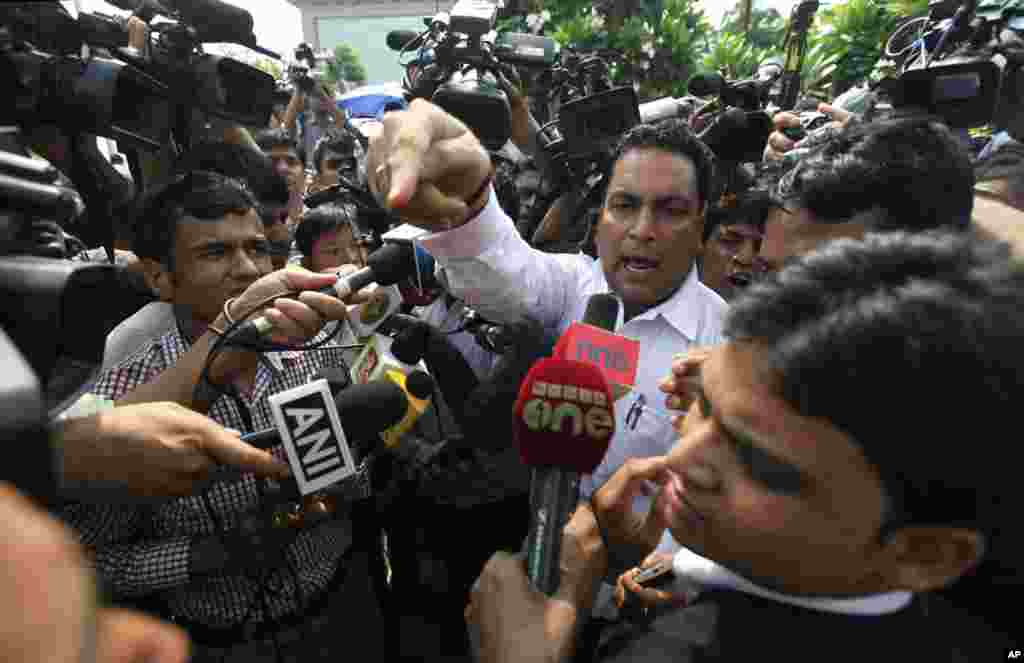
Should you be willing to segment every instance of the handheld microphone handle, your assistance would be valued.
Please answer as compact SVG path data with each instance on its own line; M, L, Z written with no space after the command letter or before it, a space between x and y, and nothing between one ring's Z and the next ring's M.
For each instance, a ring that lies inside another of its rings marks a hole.
M533 587L548 596L554 595L560 585L560 557L562 533L579 500L580 478L578 474L555 467L536 467L531 472L530 502L536 508L536 517L532 519L527 541L527 575Z

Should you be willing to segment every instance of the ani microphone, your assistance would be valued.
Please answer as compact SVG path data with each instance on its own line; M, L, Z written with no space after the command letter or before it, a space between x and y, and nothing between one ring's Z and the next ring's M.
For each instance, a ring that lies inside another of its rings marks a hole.
M566 359L543 358L534 365L523 382L515 409L515 437L522 459L532 470L530 495L531 515L527 544L527 572L533 587L550 596L556 592L559 584L559 566L562 532L578 502L580 475L592 473L604 458L615 429L611 390L601 370L589 363Z

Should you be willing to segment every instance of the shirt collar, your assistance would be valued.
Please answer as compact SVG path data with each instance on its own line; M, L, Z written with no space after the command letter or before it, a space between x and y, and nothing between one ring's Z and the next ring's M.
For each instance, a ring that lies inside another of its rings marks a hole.
M899 611L911 602L913 595L910 591L899 591L868 595L859 597L839 598L789 595L761 587L713 561L696 554L683 547L674 555L673 566L679 591L695 595L702 588L726 588L815 611L862 616L878 616Z
M693 342L697 340L701 321L701 310L700 291L702 286L699 280L699 273L695 262L683 283L672 295L669 299L636 316L631 320L655 320L660 316L685 337L688 341Z

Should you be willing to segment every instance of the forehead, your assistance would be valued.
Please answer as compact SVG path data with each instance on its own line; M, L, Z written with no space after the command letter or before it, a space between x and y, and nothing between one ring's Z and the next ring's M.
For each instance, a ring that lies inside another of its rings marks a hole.
M802 206L788 210L774 209L770 211L765 225L764 240L761 251L762 257L780 265L789 259L809 253L825 242L841 238L862 239L867 231L866 225L858 220L839 223L826 223L818 222L810 211Z
M210 242L223 242L242 241L260 237L264 237L264 228L261 220L255 209L250 209L244 214L238 214L230 213L221 219L213 220L199 219L192 217L185 217L177 225L177 241L191 247L201 246Z
M609 191L624 191L640 195L656 195L661 196L671 194L697 197L697 177L696 168L692 160L688 157L657 148L629 148L622 154L613 167L609 184Z
M777 379L768 366L767 350L757 344L746 342L729 342L716 348L701 368L703 388L716 413L728 427L756 441L759 446L802 469L810 476L824 481L837 480L841 477L877 480L876 473L852 438L824 419L803 416L779 396L776 389Z
M274 159L289 158L298 159L298 153L297 148L290 146L278 145L270 149L268 153L271 158Z

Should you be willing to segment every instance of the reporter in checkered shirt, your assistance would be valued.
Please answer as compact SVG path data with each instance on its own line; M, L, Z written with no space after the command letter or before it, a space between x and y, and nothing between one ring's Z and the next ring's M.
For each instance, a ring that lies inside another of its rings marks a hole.
M193 172L148 195L141 208L135 251L147 266L147 276L163 300L174 303L178 322L176 328L145 344L121 364L103 374L92 390L96 395L123 403L169 399L205 413L222 425L247 432L274 426L266 396L304 383L321 367L341 364L343 350L336 345L316 352L232 353L213 362L211 382L235 385L234 393L208 401L194 400L195 384L215 336L227 323L222 310L229 297L236 297L231 307L235 317L270 296L292 290L313 290L333 283L333 277L281 271L272 273L266 239L251 196L235 181L209 173ZM322 594L333 578L342 574L353 537L351 520L337 519L300 532L287 547L280 568L266 570L266 607L259 593L265 584L240 572L231 559L223 569L198 572L196 552L219 535L201 496L195 495L152 506L67 504L64 515L94 554L97 571L116 599L144 600L165 616L202 629L229 629L245 622L272 622L302 613L305 603ZM345 304L323 294L306 292L297 300L278 300L268 314L276 329L293 341L320 335L324 320L344 318ZM258 505L257 482L250 474L238 481L213 483L206 494L208 505L225 528L235 527L240 515ZM362 470L347 488L354 497L369 495L365 461ZM279 446L272 453L285 458Z

